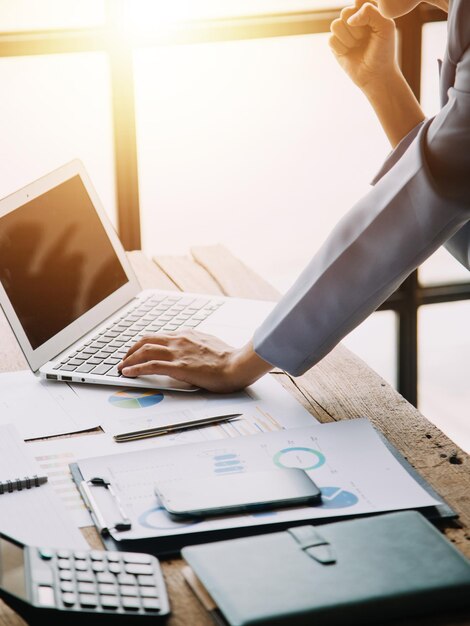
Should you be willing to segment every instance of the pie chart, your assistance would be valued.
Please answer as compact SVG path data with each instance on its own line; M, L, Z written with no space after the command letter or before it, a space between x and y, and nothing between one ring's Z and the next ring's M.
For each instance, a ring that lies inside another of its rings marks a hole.
M358 503L359 499L354 493L344 490L339 487L321 487L322 499L322 503L320 507L329 509L346 508L353 506Z
M299 468L305 470L312 470L319 467L325 463L325 456L320 452L312 448L304 447L289 447L279 451L274 455L273 460L276 465L281 468Z
M137 409L148 408L161 402L164 398L163 393L156 391L125 390L116 392L108 398L109 403L116 407L124 409Z
M168 530L176 530L197 524L203 520L187 520L179 522L173 521L163 507L157 505L156 507L146 511L139 516L138 521L144 527L148 529L165 531Z

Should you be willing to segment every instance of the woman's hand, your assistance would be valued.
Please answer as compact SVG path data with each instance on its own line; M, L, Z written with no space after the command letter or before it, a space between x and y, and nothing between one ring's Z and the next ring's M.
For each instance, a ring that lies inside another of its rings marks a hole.
M254 353L251 343L239 349L234 348L213 336L192 330L181 332L145 336L132 347L118 367L124 376L132 377L151 374L166 375L187 383L192 384L217 393L227 393L239 390L252 383L273 367Z
M331 48L340 65L358 87L366 93L370 90L379 89L387 81L387 77L400 72L396 60L396 28L393 20L383 17L374 2L363 0L356 0L354 6L345 8L341 11L340 18L333 21L331 25L331 36L329 42Z

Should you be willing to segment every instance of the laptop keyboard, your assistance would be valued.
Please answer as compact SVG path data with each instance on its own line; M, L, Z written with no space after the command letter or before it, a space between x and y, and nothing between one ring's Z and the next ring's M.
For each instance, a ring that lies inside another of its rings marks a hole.
M151 333L174 331L184 328L195 328L224 303L212 300L185 296L152 295L125 313L122 317L115 319L112 324L105 328L88 340L77 350L66 357L52 369L62 371L103 376L118 377L122 375L117 369L117 365L122 359L133 344L144 336Z

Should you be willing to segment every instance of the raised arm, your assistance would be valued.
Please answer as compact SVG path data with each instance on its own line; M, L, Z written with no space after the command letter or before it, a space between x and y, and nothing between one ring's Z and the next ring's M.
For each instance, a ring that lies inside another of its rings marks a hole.
M355 5L342 10L340 17L331 24L330 46L340 65L350 78L363 92L371 104L393 148L414 128L425 119L423 111L400 70L396 58L396 30L394 21L381 15L374 3L363 0L356 0Z

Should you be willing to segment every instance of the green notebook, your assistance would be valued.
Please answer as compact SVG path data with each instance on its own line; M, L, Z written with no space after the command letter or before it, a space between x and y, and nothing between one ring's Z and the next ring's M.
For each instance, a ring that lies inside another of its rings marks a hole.
M317 526L297 526L281 532L187 547L182 550L182 555L217 607L213 615L220 621L221 617L231 626L243 626L252 624L325 626L378 624L390 620L440 611L449 611L470 607L470 562L429 522L418 512L407 511L376 516L360 518Z

